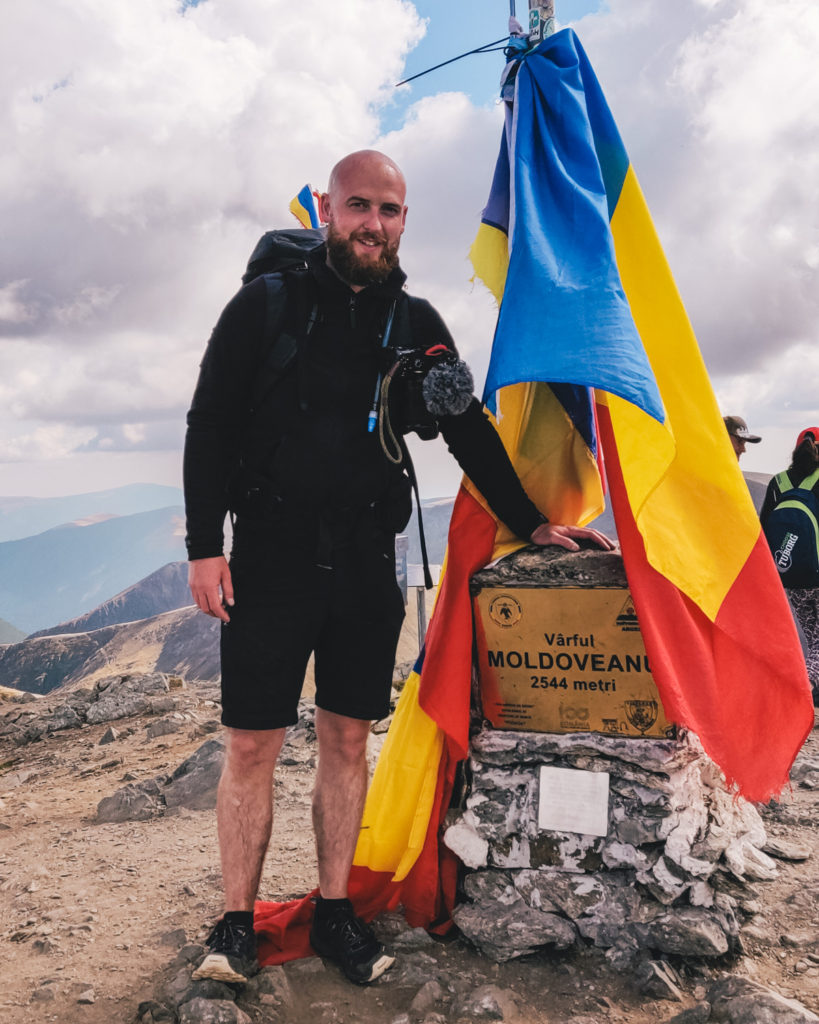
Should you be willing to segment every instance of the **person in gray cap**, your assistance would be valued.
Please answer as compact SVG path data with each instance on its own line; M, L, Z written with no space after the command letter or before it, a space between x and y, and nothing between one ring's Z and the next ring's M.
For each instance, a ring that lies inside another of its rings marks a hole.
M760 443L761 437L750 433L746 421L738 416L724 416L723 420L738 461L741 455L746 451L746 443Z

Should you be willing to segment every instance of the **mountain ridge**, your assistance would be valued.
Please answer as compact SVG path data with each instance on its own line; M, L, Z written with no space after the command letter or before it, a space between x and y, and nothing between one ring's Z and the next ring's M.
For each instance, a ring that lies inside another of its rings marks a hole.
M0 542L23 539L43 532L54 527L102 514L113 516L135 514L184 503L181 488L158 484L136 483L106 490L84 492L79 494L43 498L27 496L0 496Z
M187 582L188 567L185 561L176 561L165 565L85 614L64 622L29 634L28 639L72 633L88 632L106 626L142 620L191 604L191 597Z
M137 621L104 626L87 632L67 633L30 638L0 649L0 685L37 694L45 694L81 681L86 685L114 674L158 672L183 675L192 680L211 681L219 677L219 623L191 605Z
M0 619L0 646L7 644L17 643L25 638L26 634L10 623L3 619Z
M185 559L183 510L179 505L111 518L84 526L65 524L22 539L0 543L0 617L28 634L83 615L168 563Z

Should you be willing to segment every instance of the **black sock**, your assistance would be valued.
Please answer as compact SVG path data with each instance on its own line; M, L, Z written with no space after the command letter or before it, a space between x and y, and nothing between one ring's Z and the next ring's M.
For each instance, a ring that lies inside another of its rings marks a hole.
M332 899L327 899L320 895L316 897L316 915L320 917L330 916L337 910L350 905L348 898Z
M223 915L223 919L227 922L245 926L245 927L253 929L253 911L228 911Z

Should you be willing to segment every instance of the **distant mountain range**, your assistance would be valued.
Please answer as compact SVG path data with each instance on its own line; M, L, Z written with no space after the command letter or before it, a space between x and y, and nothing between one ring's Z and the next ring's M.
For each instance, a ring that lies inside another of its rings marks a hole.
M178 562L166 566L86 615L15 643L0 647L0 686L44 694L63 686L89 685L106 676L157 671L181 675L190 681L211 681L219 678L219 647L220 627L218 621L204 615L191 604L186 584L187 564ZM417 618L414 602L406 618L397 650L397 662L408 669L418 656ZM305 691L313 693L312 661L306 673ZM166 606L176 601L184 606L165 611Z
M447 542L449 522L455 498L437 498L435 499L422 499L422 517L428 556L430 563L439 564L443 562ZM407 562L413 564L421 564L422 560L416 509L413 504L411 519L402 532L408 539Z
M177 506L99 520L92 516L87 525L67 524L20 540L0 542L0 617L27 634L82 615L168 563L185 559L183 509Z
M0 619L0 645L14 643L18 642L24 638L26 634L9 623L4 620Z
M68 633L26 640L0 649L0 685L42 694L82 680L83 685L91 685L98 679L113 675L158 671L182 675L189 680L213 680L219 677L219 623L192 606L178 609L140 621L108 626L85 633Z
M0 648L0 685L41 693L82 680L85 685L105 675L157 671L183 675L190 680L212 680L219 676L219 627L217 621L202 614L192 605L187 583L187 562L176 561L162 567L86 614Z
M0 497L0 542L14 540L32 536L61 525L90 517L125 516L183 504L183 494L180 488L149 484L134 484L108 490L61 497L44 498L24 497Z
M32 634L29 639L52 635L87 632L107 626L146 619L161 613L191 605L192 599L187 583L188 571L188 562L177 561L166 565L86 614Z
M114 673L159 670L204 680L219 678L218 623L190 606L183 538L183 508L173 507L100 519L98 514L88 511L84 524L67 524L24 539L0 544L0 685L42 693L79 680L89 681ZM453 498L424 500L423 513L430 563L443 562ZM747 473L745 477L757 510L763 499L769 474ZM405 531L408 538L408 562L418 564L421 560L415 512ZM612 537L617 536L609 509L592 524ZM413 640L407 639L403 656L412 659ZM13 623L36 632L26 639ZM414 614L409 613L406 621L414 628Z

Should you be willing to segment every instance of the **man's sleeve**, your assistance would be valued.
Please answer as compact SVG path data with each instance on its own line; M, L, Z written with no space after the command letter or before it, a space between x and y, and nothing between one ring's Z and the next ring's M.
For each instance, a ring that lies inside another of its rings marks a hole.
M538 526L547 521L527 495L509 459L497 432L486 415L475 397L461 415L441 417L439 421L441 432L451 452L461 467L489 504L495 514L520 538L527 540ZM414 343L425 348L435 344L444 344L457 354L456 346L444 322L432 305L424 300L412 298L410 309Z
M449 448L461 467L486 500L497 517L522 539L527 540L538 526L547 521L527 495L515 471L497 432L486 415L477 399L473 399L465 412L457 416L442 417L440 421L441 432Z
M241 442L250 408L264 322L266 294L264 280L258 278L240 290L225 308L212 334L200 367L199 377L188 416L183 465L183 476L187 523L186 542L189 560L223 555L223 525L228 506L227 484L238 460Z
M442 344L458 355L455 343L445 323L439 313L427 300L412 296L408 296L409 302L409 316L413 345L417 348L425 350L435 345Z

